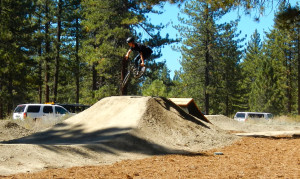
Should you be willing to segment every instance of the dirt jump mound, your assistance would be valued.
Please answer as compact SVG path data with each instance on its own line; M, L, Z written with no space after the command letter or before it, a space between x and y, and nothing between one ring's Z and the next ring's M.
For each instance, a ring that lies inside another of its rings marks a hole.
M124 159L134 159L156 154L201 152L202 151L230 144L237 139L237 137L227 133L223 130L186 113L179 107L165 98L121 96L123 97L109 97L101 100L86 110L46 130L26 137L5 142L7 144L1 144L0 151L1 165L0 174L33 171L50 168L105 164L110 163ZM27 155L21 155L27 152ZM11 166L15 163L15 167Z
M232 136L227 134L223 131L210 124L205 122L186 113L179 107L167 99L162 98L140 97L128 97L111 97L103 99L85 111L45 131L23 138L11 141L9 143L41 144L54 145L89 144L102 144L113 145L115 149L123 150L123 146L127 152L130 149L134 150L140 145L144 146L148 142L147 150L139 152L149 152L153 150L155 152L174 152L180 150L186 152L196 152L218 146L218 144L224 145L225 141L232 142Z

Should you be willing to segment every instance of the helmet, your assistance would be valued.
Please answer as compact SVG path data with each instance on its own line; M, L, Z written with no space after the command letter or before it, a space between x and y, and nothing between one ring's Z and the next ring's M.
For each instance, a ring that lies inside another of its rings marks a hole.
M132 37L128 37L126 41L127 43L134 42L134 38Z

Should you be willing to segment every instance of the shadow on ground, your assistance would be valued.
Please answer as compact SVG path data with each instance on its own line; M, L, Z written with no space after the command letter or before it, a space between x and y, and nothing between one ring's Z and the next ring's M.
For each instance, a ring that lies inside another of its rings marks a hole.
M46 149L59 153L63 152L69 146L78 146L83 147L91 151L99 153L107 153L116 155L120 152L136 153L150 155L175 154L189 154L190 152L182 150L174 150L152 142L134 135L129 132L135 129L131 128L109 128L88 133L84 132L81 125L77 125L71 129L69 128L65 128L66 124L62 123L55 126L51 129L43 132L39 132L29 136L18 139L8 141L0 142L3 144L31 144L38 145ZM67 151L71 153L76 153L80 155L87 156L88 154L81 150L76 148L72 148Z

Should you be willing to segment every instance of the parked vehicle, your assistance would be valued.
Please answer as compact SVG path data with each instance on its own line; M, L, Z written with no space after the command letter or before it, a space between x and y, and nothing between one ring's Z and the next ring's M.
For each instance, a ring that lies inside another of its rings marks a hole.
M59 105L63 107L69 111L69 112L74 113L78 113L83 111L89 108L90 106L91 105L76 104L58 104L60 103L56 104Z
M235 120L240 121L246 121L250 119L264 119L268 120L273 118L273 115L271 113L257 112L237 112L234 117Z
M59 105L45 104L19 104L15 109L13 115L13 119L15 120L19 119L20 120L24 120L29 118L34 120L43 118L47 117L51 117L58 118L71 113L63 107Z

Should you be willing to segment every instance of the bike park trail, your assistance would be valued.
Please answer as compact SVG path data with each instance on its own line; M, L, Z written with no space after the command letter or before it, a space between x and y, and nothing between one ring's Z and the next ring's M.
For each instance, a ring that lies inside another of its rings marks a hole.
M110 164L121 160L130 159L139 159L154 155L173 154L199 154L203 151L232 144L240 138L212 124L208 123L188 114L172 102L165 98L153 97L125 96L115 96L102 99L86 110L58 124L47 129L22 138L1 142L0 147L0 175L13 174L23 172L32 172L52 168L63 168L76 166L97 165Z

